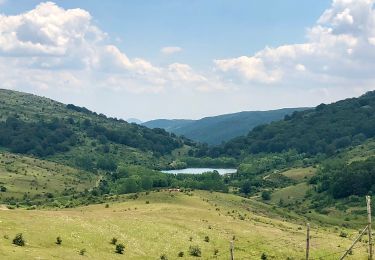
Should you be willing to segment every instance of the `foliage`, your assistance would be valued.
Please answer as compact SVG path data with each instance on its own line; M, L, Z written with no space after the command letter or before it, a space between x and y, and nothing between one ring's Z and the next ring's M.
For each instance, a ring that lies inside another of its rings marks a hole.
M18 233L14 238L12 242L14 245L21 246L25 246L25 241L23 237L23 234L22 233Z
M338 150L353 145L360 144L365 140L375 136L375 91L366 94L358 98L353 98L344 100L328 105L322 104L313 109L303 111L295 112L290 116L285 116L284 120L271 123L266 125L257 126L245 136L236 138L218 147L211 148L203 147L198 152L199 156L206 155L213 157L223 156L221 155L238 157L244 154L271 153L276 153L286 151L293 149L300 153L306 153L312 155L321 153L329 155L333 154Z
M267 201L271 199L271 193L268 191L263 191L261 195L262 199Z
M200 247L197 245L193 245L195 246L190 246L189 249L189 253L191 256L200 257L201 257L201 253L202 255Z
M115 250L116 253L119 254L123 254L124 250L125 250L125 246L124 245L120 243L121 244L117 244Z
M375 168L375 157L371 157L363 161L356 161L348 164L344 161L336 160L327 161L321 168L317 175L310 180L310 184L315 184L318 192L322 192L326 191L335 198L342 198L354 195L362 196L375 192L375 177L372 170Z
M57 245L61 245L62 244L62 240L60 236L59 235L56 239L56 243Z
M116 245L118 240L118 239L114 237L112 238L110 243L114 245Z
M57 152L65 152L69 150L71 146L75 146L77 139L72 130L62 121L56 118L49 122L42 121L29 123L22 121L15 117L11 116L6 119L6 122L0 122L0 146L6 147L11 151L15 153L30 154L42 157L55 154Z

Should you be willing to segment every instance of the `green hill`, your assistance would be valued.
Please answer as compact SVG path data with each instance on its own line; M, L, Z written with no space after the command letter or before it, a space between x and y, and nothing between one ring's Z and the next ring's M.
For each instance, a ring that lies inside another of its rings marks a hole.
M142 124L151 128L162 128L169 132L184 136L195 141L216 145L229 140L235 137L244 135L250 131L250 130L259 125L282 119L287 115L291 114L295 111L299 111L307 108L284 108L284 109L265 111L248 111L236 113L203 118L199 120L195 120L173 119L175 120L160 119L149 121Z
M320 154L332 155L338 150L352 145L356 145L360 144L366 140L375 136L375 92L370 92L358 98L352 98L336 102L328 105L322 104L313 109L303 111L295 112L291 115L286 116L284 120L274 122L256 127L245 136L236 138L219 147L207 150L209 155L213 156L219 154L223 154L231 156L241 156L241 154L276 153L291 150L295 150L299 153L305 153L313 155Z
M151 129L135 124L130 124L123 120L114 118L109 118L102 114L98 114L87 109L70 104L66 105L49 99L25 93L8 90L0 90L0 146L11 152L31 155L46 159L64 163L69 165L91 170L95 168L105 170L120 164L135 164L142 165L152 168L163 168L171 159L173 151L183 147L186 142L193 144L185 139L180 138L161 129Z

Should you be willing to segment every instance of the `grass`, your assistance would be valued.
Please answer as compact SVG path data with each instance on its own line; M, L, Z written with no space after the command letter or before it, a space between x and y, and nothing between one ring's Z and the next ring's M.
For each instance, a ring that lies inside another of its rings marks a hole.
M310 178L316 173L316 169L312 167L307 167L305 168L294 168L281 173L283 175L298 182L306 181L306 179Z
M55 195L60 194L66 190L80 192L95 186L98 179L96 175L52 162L37 159L25 156L11 154L6 152L0 152L0 185L6 187L7 191L0 193L1 200L12 197L17 198L21 198L26 195L30 197L38 195L42 196L47 193L51 193Z
M0 259L20 259L26 256L30 259L81 259L85 257L92 259L157 259L164 254L170 259L176 259L179 252L184 252L184 259L196 259L189 255L188 249L192 245L198 245L203 253L201 259L229 259L229 242L235 236L235 259L259 259L264 252L272 259L303 258L305 241L304 220L288 221L282 217L274 217L272 207L250 199L244 199L234 195L196 191L191 193L171 192L163 191L142 195L134 201L127 196L120 197L120 202L109 202L108 208L103 205L93 205L71 209L29 210L18 209L14 210L1 210L0 215L0 232L4 237L0 237ZM311 257L315 258L342 250L349 246L354 236L358 234L357 230L345 229L350 237L344 238L339 236L341 229L333 227L324 228L312 223L312 248ZM18 233L23 233L26 240L26 247L19 247L12 245L11 240ZM115 246L110 243L114 236L125 246L124 255L115 254ZM348 259L365 259L365 247L356 250ZM54 244L58 235L63 241L61 245ZM85 256L78 254L82 249L86 250ZM206 236L209 236L209 242L204 241ZM217 257L213 254L218 250Z
M287 187L276 191L272 193L271 200L272 201L270 202L277 203L282 199L285 203L289 203L293 202L297 200L302 200L304 197L306 193L309 188L308 184L304 183L298 183L300 184L289 186Z

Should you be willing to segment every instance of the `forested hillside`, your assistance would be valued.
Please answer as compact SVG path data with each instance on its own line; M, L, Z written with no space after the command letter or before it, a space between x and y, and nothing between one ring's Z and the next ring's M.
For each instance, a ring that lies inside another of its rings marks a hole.
M255 127L247 136L235 138L221 146L210 149L205 147L199 152L200 156L205 153L211 156L225 155L238 157L244 154L271 153L281 152L291 150L295 150L299 153L304 153L313 155L318 154L325 154L330 155L335 153L339 149L354 145L360 144L367 139L375 136L375 92L370 92L358 98L352 98L344 100L328 105L322 104L313 109L303 111L295 112L291 115L287 115L284 120L279 121L268 124Z
M307 108L284 108L284 109L265 111L247 111L236 113L203 118L199 120L190 120L176 119L172 120L160 119L143 123L143 125L152 128L162 128L169 132L184 136L190 139L200 142L207 143L211 145L216 145L229 140L235 137L245 135L256 126L274 121L280 120L284 118L284 116L291 114L295 111L305 110Z
M88 170L95 168L112 168L120 162L131 164L141 164L153 168L167 163L166 157L171 156L172 151L184 146L186 142L193 144L186 139L180 138L161 129L151 129L135 124L130 124L123 120L114 118L109 118L102 114L98 114L85 108L70 104L66 105L52 100L25 93L7 90L0 90L0 146L14 153L27 154L62 162ZM108 165L102 165L103 160Z

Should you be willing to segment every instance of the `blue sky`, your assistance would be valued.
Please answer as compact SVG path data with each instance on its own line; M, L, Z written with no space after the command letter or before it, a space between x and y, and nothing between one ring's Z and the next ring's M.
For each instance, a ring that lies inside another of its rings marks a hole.
M0 79L4 87L29 92L53 98L66 103L75 103L109 115L123 118L136 117L145 120L156 118L193 118L247 110L264 110L284 107L311 106L361 94L373 88L375 80L372 75L375 34L373 27L375 19L372 0L320 0L316 1L280 0L249 1L243 0L146 0L129 1L69 0L46 2L27 0L0 0L0 47Z
M245 55L251 55L265 46L278 46L284 44L304 41L306 28L313 24L330 4L328 0L309 1L291 0L264 0L260 1L248 0L134 0L110 0L106 1L98 0L64 0L54 2L67 9L72 8L82 8L90 12L97 26L109 34L112 41L130 56L144 57L157 64L165 64L175 61L182 61L194 66L204 69L211 64L213 59ZM18 14L32 9L41 1L29 0L9 0L1 9L4 14ZM176 56L167 58L159 54L160 47L171 46L182 46L184 51Z

